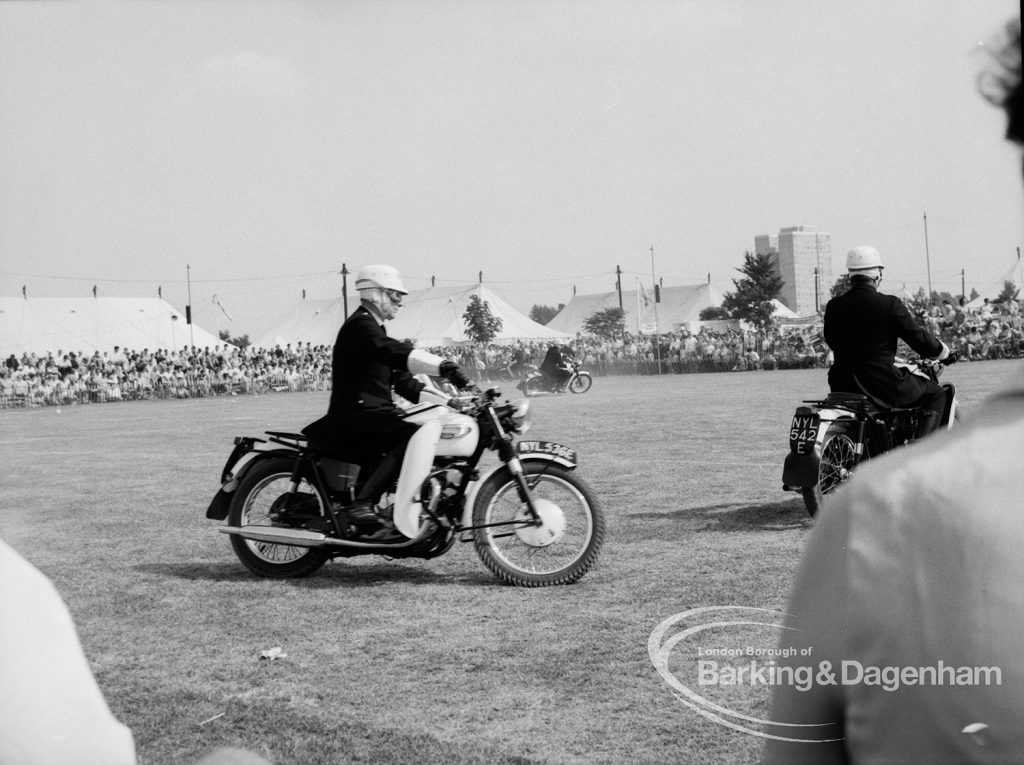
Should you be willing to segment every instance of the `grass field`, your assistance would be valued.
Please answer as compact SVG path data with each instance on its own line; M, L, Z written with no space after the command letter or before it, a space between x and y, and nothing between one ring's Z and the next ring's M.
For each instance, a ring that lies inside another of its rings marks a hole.
M191 763L217 745L244 746L281 765L352 762L639 763L755 762L760 739L711 722L678 702L647 656L648 637L659 622L685 609L719 604L781 609L810 523L797 496L781 492L781 473L792 412L801 399L822 395L826 389L823 370L598 379L588 394L533 399L534 436L559 441L579 450L580 472L598 492L610 524L599 565L574 586L532 590L502 586L480 565L470 544L432 561L389 561L375 556L332 562L308 580L270 581L251 577L204 515L234 435L300 427L323 413L327 393L112 404L1 412L4 472L0 535L54 580L75 618L87 656L114 713L134 731L141 763ZM1007 361L952 366L946 377L958 383L966 414L1017 367ZM279 645L288 657L272 662L259 660L260 652ZM765 697L735 700L763 713Z

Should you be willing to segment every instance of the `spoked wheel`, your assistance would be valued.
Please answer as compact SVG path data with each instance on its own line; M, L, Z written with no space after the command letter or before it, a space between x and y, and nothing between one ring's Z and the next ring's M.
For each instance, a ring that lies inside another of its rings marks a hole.
M473 508L473 525L477 527L473 532L474 547L484 566L505 583L530 587L573 583L582 577L595 563L605 536L605 519L594 494L588 485L572 472L551 464L526 462L523 468L542 525L534 525L526 505L520 499L515 478L507 468L497 471L481 487Z
M543 377L538 375L524 379L518 387L523 393L527 397L536 395L547 392Z
M592 378L590 374L586 373L581 373L576 375L571 379L568 387L570 392L577 394L588 392L592 385Z
M306 476L300 482L296 493L290 495L292 472L295 460L289 458L269 458L255 465L246 474L235 493L229 512L229 526L281 526L274 518L283 511L297 513L308 517L325 516L327 512L326 502ZM321 550L246 539L232 534L231 544L240 561L251 571L260 576L279 578L307 576L321 567L329 556Z
M851 476L857 459L855 443L844 430L834 430L830 429L823 443L817 483L812 487L803 487L802 492L807 511L813 518L823 505L825 497L834 491Z

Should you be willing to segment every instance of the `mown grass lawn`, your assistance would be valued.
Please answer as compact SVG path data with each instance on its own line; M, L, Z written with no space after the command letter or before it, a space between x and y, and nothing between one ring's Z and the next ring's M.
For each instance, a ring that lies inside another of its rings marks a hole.
M597 491L609 519L609 534L598 566L574 586L532 590L502 586L485 571L467 544L434 561L388 561L377 556L333 562L309 579L270 582L249 575L204 515L234 435L299 427L323 413L327 394L287 394L1 412L4 487L0 534L54 580L75 618L86 653L114 713L134 730L141 763L190 763L217 745L244 746L279 764L424 762L567 763L755 762L760 739L714 723L679 703L652 665L646 644L659 622L685 609L716 604L782 609L809 523L798 497L781 491L781 471L793 408L826 390L823 369L779 372L598 378L588 394L533 399L534 436L559 441L579 450L581 473ZM1012 363L959 364L946 374L959 383L967 412L1016 367ZM767 711L763 688L722 697L752 713ZM260 652L279 645L288 657L261 661Z

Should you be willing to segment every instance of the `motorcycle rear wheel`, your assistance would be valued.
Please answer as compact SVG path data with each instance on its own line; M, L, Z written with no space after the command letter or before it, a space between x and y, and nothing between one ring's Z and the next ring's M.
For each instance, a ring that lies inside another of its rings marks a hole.
M472 514L473 525L479 527L491 524L506 524L473 529L474 547L484 566L503 582L519 586L534 587L567 584L577 581L595 564L604 540L606 527L604 515L591 488L574 473L552 464L526 462L523 467L533 498L544 502L546 508L557 507L552 511L554 523L553 541L536 541L548 529L528 524L525 504L519 498L516 480L508 468L502 468L486 480L479 490Z
M576 375L571 379L568 387L570 392L576 394L581 394L590 390L593 381L591 375L587 373L582 373L577 375Z
M229 512L228 521L229 526L276 526L270 517L271 510L278 510L290 488L294 459L286 457L276 457L263 460L248 470L234 493ZM308 576L317 570L330 558L323 550L246 539L232 534L231 544L239 560L252 572L260 576L272 578L295 578ZM320 515L327 515L326 501L310 481L310 476L303 476L297 491L305 495L309 507L314 502Z
M546 384L543 377L536 375L524 379L520 386L520 388L525 396L529 397L543 392L547 392Z
M817 480L814 486L801 488L807 513L814 518L825 502L825 497L833 492L851 476L857 461L856 446L844 427L830 427L823 442Z

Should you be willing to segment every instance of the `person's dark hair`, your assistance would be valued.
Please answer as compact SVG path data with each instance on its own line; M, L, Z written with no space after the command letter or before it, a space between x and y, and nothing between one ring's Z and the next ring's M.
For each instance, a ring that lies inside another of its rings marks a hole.
M1021 24L1018 18L1007 23L1002 40L995 46L988 48L993 60L993 66L980 74L978 79L980 91L987 100L1003 109L1007 115L1006 139L1024 146L1024 118L1022 118L1022 93Z

